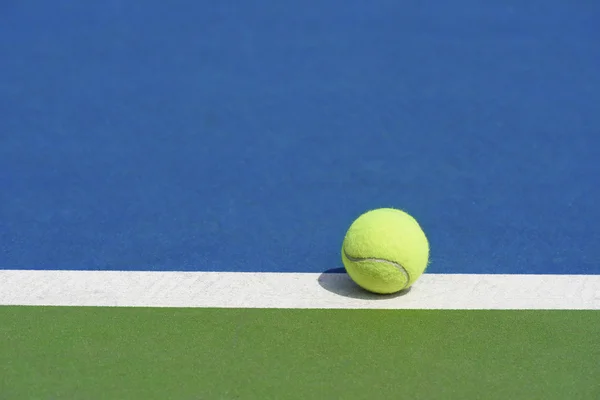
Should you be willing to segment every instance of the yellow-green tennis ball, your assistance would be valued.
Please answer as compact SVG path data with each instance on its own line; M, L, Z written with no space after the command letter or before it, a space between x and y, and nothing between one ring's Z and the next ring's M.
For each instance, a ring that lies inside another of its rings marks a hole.
M429 242L422 228L412 216L403 211L390 208L381 208L366 212L357 218L350 226L345 236L342 247L342 260L346 270L351 278L356 284L369 291L380 294L391 294L410 287L423 273L428 265L429 255Z

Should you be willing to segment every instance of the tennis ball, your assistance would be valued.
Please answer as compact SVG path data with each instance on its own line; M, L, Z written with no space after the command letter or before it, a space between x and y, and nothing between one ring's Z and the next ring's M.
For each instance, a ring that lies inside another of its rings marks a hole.
M401 210L390 208L381 208L366 212L358 217L350 226L344 238L341 253L344 266L351 279L359 286L371 292L381 294L391 294L410 287L423 273L428 265L429 255L429 242L424 232L416 220L407 213Z

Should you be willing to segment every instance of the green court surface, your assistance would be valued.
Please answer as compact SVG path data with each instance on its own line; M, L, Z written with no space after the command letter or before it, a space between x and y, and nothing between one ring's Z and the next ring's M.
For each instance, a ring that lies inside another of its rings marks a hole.
M461 399L560 400L600 399L600 314L596 311L559 311L307 310L39 307L0 307L0 399L111 399L280 399Z

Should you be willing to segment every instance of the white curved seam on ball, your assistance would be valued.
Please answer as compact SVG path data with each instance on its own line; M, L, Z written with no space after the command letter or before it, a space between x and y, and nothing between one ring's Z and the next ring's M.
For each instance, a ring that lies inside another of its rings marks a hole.
M396 262L384 259L367 257L369 258L357 258L350 256L344 248L343 251L345 256L349 261L356 262L369 261L381 263L386 263L390 264L394 266L404 275L406 279L406 283L403 288L407 286L410 280L410 276L407 270L400 264Z

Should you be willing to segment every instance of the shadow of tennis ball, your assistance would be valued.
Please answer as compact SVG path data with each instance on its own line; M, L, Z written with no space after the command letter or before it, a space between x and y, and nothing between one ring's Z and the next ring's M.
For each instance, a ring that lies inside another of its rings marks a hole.
M406 289L392 294L378 294L372 293L362 288L355 283L346 272L344 268L335 268L324 271L318 278L318 282L321 287L326 290L337 295L350 298L365 300L384 300L399 297L409 293L411 288Z

